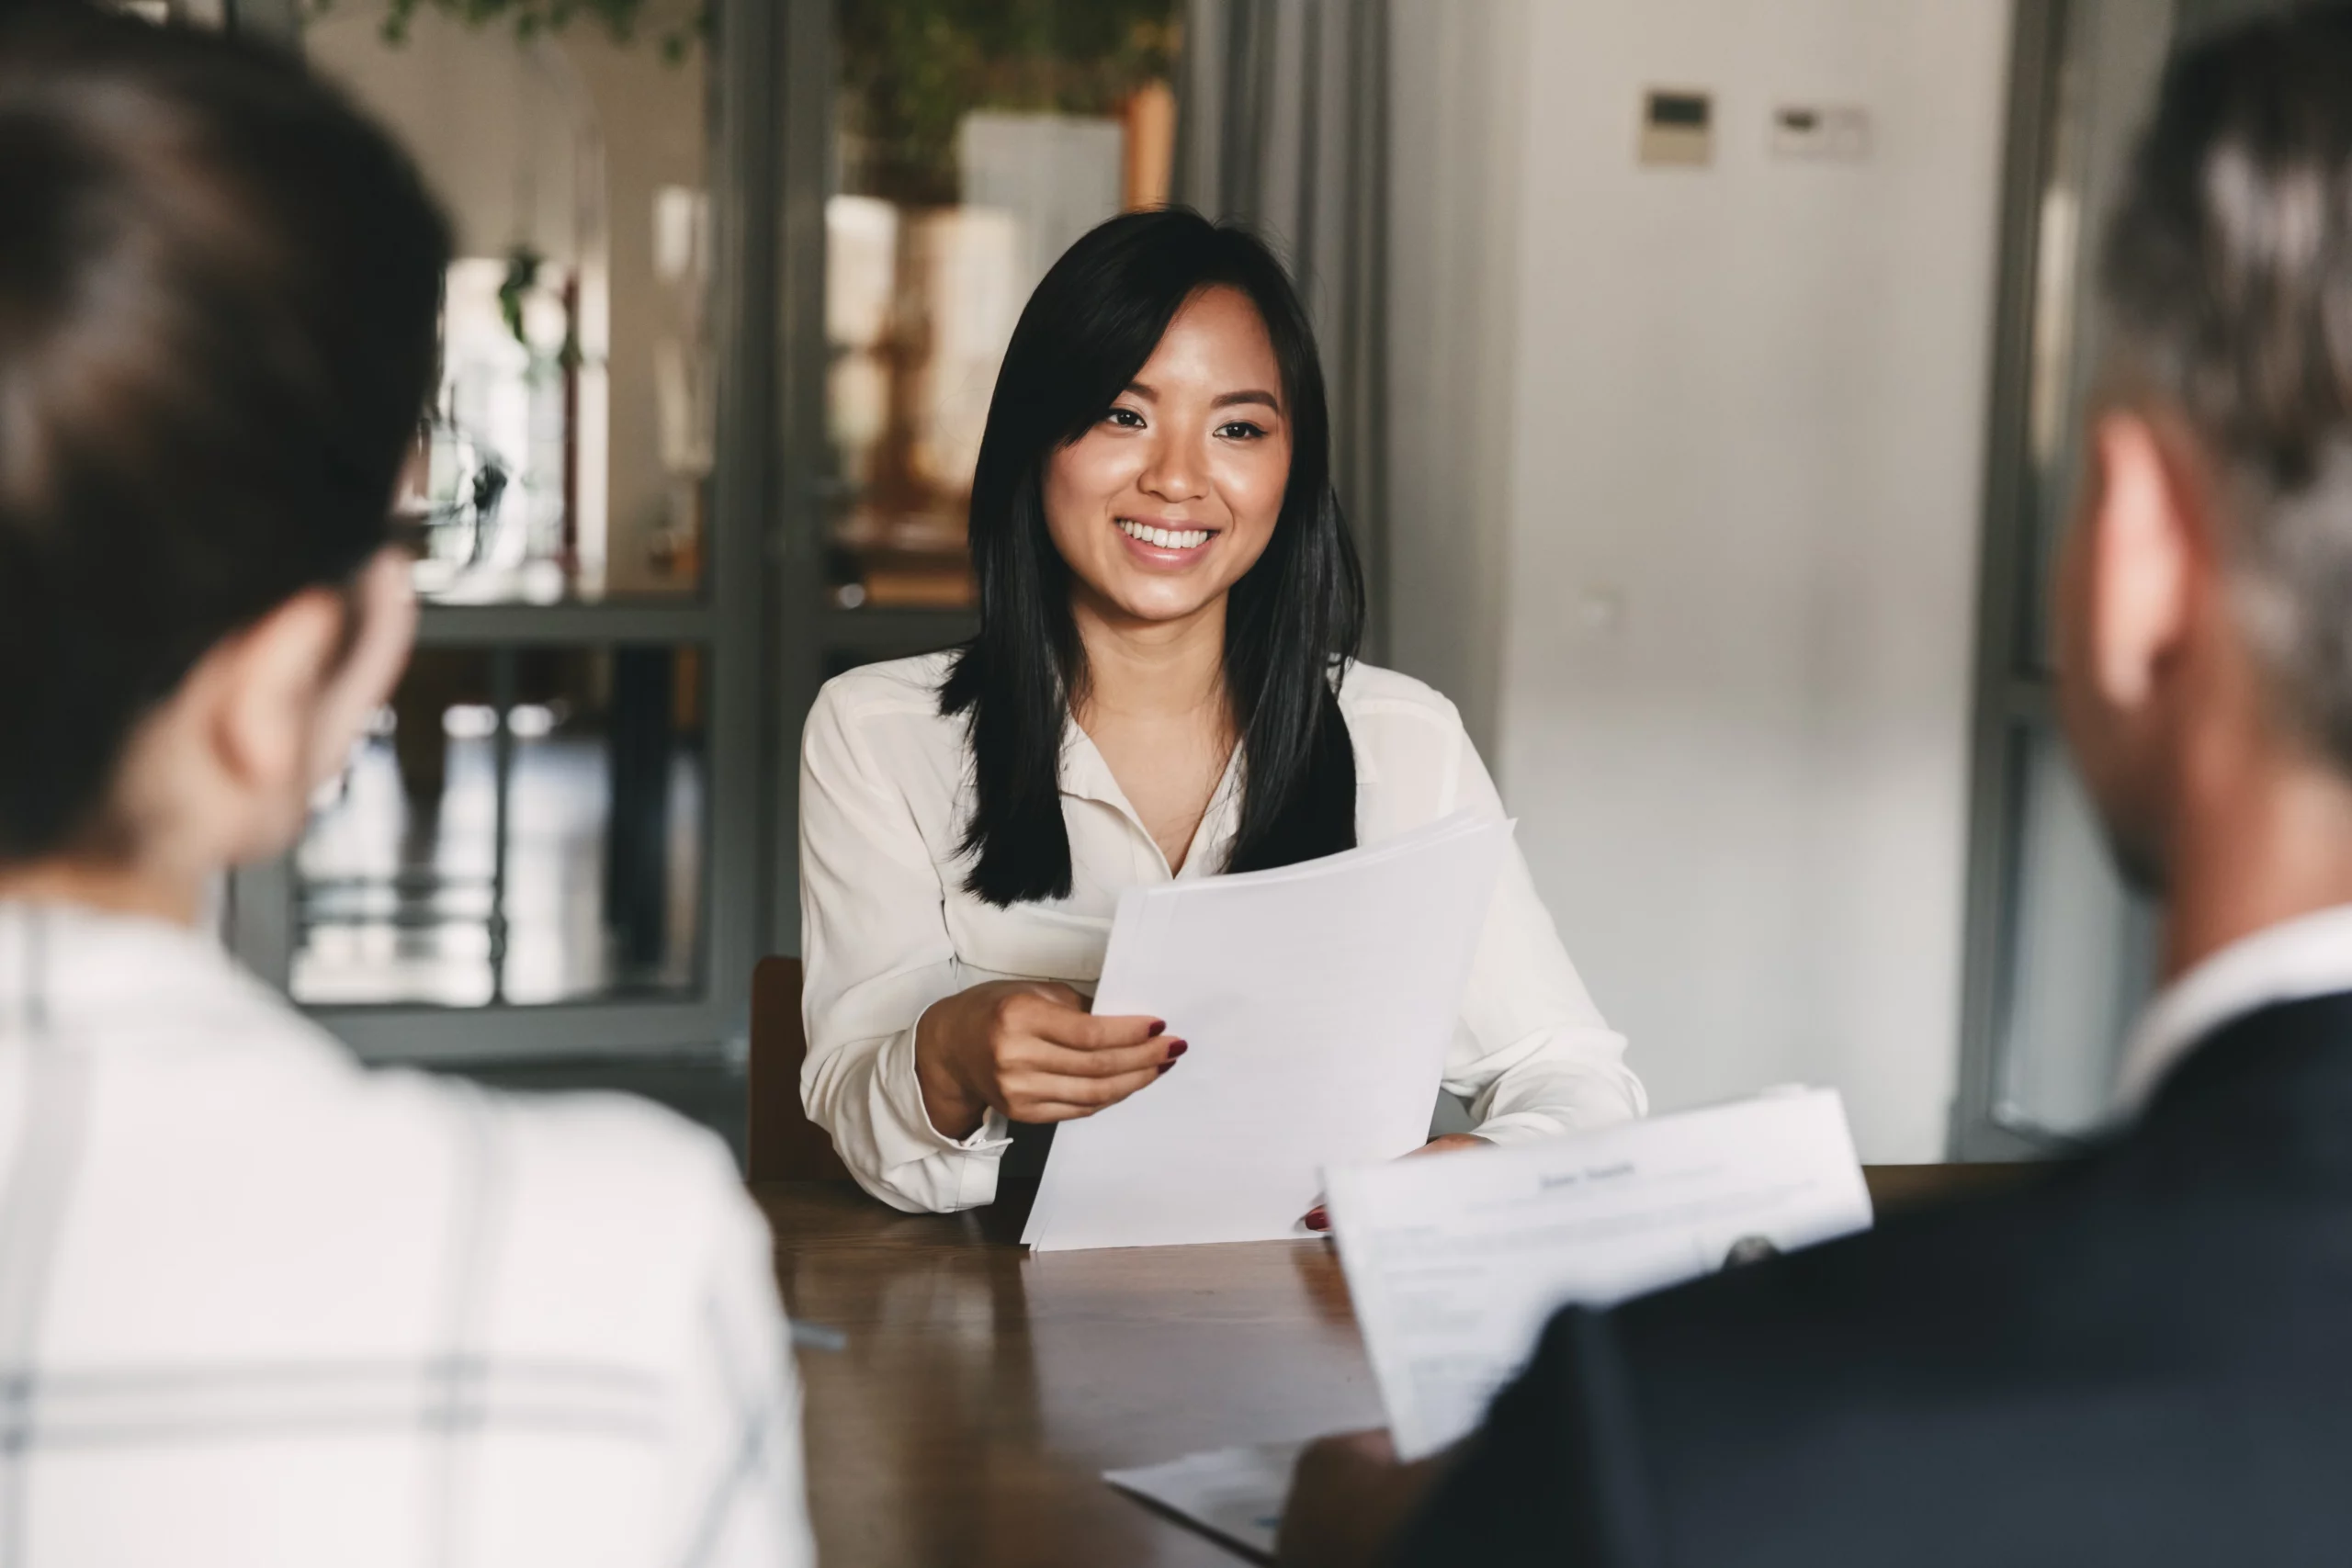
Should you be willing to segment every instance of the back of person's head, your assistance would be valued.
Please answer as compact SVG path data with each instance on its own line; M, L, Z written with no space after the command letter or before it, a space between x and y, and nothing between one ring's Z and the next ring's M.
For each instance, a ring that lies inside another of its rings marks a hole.
M2340 773L2352 773L2352 7L2310 8L2242 26L2186 51L2172 62L2107 238L2103 281L2120 380L2178 411L2211 469L2217 546L2234 615L2278 722Z
M0 4L0 863L34 861L105 836L113 784L132 735L213 650L305 592L342 592L386 545L395 487L435 377L436 319L448 234L411 165L389 141L292 60L254 46L60 4Z

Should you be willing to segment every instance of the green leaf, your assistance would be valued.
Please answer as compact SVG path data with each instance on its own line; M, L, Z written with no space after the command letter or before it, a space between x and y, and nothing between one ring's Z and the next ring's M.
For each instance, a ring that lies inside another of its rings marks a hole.
M615 44L626 46L635 41L640 19L651 0L390 0L381 33L386 43L398 47L411 37L413 15L424 6L477 31L502 25L521 41L564 31L577 17L594 16ZM657 46L664 61L674 65L686 60L691 38L709 32L711 0L702 0L690 21L662 35ZM322 13L335 0L310 0Z

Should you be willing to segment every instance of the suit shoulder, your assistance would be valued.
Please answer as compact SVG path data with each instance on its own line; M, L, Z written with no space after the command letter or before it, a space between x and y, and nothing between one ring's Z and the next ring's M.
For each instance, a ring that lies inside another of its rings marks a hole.
M1637 1452L1657 1517L1673 1519L1678 1559L1694 1562L2208 1562L2216 1555L2177 1533L2211 1502L2199 1486L2221 1468L2324 1450L2352 1419L2314 1433L2306 1404L2264 1404L2254 1391L2291 1386L2279 1369L2334 1366L2333 1352L2294 1338L2298 1323L2331 1319L2301 1261L2312 1251L2232 1239L2250 1228L2238 1203L2181 1204L2153 1190L2132 1162L2092 1157L2030 1180L2022 1190L1893 1216L1876 1231L1673 1289L1616 1309L1598 1337L1630 1419L1617 1443ZM1590 1392L1595 1358L1560 1325L1546 1338L1554 1400ZM2177 1288L2183 1258L2232 1282L2225 1300ZM1732 1501L1764 1498L1780 1510L1760 1539L1757 1514ZM2127 1549L2118 1521L2138 1521L2152 1550ZM2198 1478L2198 1486L2168 1487L2147 1479L2166 1471ZM2216 1424L2216 1406L2245 1417Z
M1849 1350L1900 1349L1910 1333L2001 1299L2013 1312L2079 1255L2079 1238L2102 1229L2112 1217L2102 1173L2087 1163L2058 1164L2019 1179L2016 1190L1922 1205L1884 1216L1870 1230L1758 1265L1731 1269L1630 1303L1618 1313L1628 1345L1640 1353L1724 1337L1823 1334L1843 1338L1865 1325L1883 1331L1844 1341Z
M1737 1267L1627 1303L1611 1314L1613 1336L1624 1357L1654 1438L1662 1445L1799 1450L1807 1436L1837 1446L1849 1418L1867 1409L1908 1428L1933 1424L1956 1383L1984 1403L2038 1398L2045 1367L2099 1353L2103 1337L2142 1310L2132 1293L2149 1275L2149 1226L2128 1170L2091 1159L2064 1162L2020 1180L2018 1189L1894 1213L1871 1230L1761 1263Z

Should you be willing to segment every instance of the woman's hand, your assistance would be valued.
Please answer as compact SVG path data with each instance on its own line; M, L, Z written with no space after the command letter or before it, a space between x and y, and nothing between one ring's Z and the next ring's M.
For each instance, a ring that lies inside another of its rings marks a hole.
M1149 1018L1097 1018L1087 1012L1084 999L1067 985L1001 980L976 986L934 1004L921 1017L916 1034L916 1072L932 1125L944 1136L960 1139L977 1132L989 1108L1018 1122L1042 1123L1081 1118L1116 1102L1157 1079L1187 1048L1185 1041L1163 1039L1164 1024Z
M1430 1140L1400 1158L1438 1153L1489 1147L1489 1141L1475 1134L1448 1134ZM1318 1232L1328 1231L1329 1227L1328 1210L1319 1201L1303 1218L1302 1224L1309 1230Z
M1459 1133L1442 1135L1428 1142L1404 1157L1408 1157L1460 1150L1482 1149L1490 1146L1488 1140L1474 1134Z

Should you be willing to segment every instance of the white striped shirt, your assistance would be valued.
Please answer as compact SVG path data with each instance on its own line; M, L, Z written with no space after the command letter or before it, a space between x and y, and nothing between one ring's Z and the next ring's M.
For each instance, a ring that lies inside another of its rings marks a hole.
M158 923L0 900L0 1568L170 1563L178 1568L480 1568L506 1564L797 1566L812 1560L802 1497L798 1401L771 1272L771 1242L717 1140L650 1106L612 1097L526 1102L405 1072L368 1072L197 934Z

